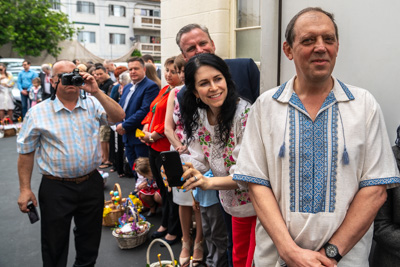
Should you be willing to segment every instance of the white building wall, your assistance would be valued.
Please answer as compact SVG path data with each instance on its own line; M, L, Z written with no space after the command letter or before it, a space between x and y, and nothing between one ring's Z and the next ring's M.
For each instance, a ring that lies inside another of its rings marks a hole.
M126 54L133 45L129 38L133 36L132 20L134 13L135 2L129 1L117 1L95 0L84 0L95 4L95 14L77 12L77 0L68 0L65 2L62 1L61 11L67 13L70 21L74 23L76 29L81 28L82 31L92 31L96 33L96 43L89 43L83 44L89 51L98 56L106 59L117 58ZM109 16L109 4L125 6L126 8L126 17ZM125 34L125 44L118 45L112 44L111 46L109 34L112 33L116 33ZM78 39L75 35L73 39Z
M204 25L208 27L211 36L214 41L216 48L216 54L223 58L228 58L230 54L230 0L224 0L200 1L196 0L161 0L161 16L162 20L161 33L162 45L161 49L162 59L162 65L166 58L180 54L180 50L176 43L175 38L178 31L184 26L191 23L196 23Z
M398 89L397 78L400 73L400 66L398 62L400 58L400 50L398 46L400 37L397 33L400 20L398 13L400 9L400 2L395 0L388 1L358 0L349 1L345 0L330 1L326 0L288 0L283 2L282 39L283 44L286 26L295 13L308 6L318 6L334 14L339 30L339 53L333 75L346 83L354 85L367 89L375 96L383 111L391 143L394 143L397 128L400 123L400 89ZM262 57L261 68L262 92L276 85L277 61L278 1L268 0L262 0L262 42L261 49ZM281 82L288 80L294 75L295 71L293 62L289 61L282 52Z

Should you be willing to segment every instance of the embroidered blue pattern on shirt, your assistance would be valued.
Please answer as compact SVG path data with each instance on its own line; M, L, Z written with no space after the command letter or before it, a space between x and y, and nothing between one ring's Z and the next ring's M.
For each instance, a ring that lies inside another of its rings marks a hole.
M308 114L303 104L295 92L294 91L289 101L289 103L301 110L306 114Z
M337 104L333 92L331 92L322 106L320 112L314 122L310 118L307 113L304 113L305 108L298 97L294 92L290 100L291 105L289 118L290 130L290 181L291 211L295 211L309 213L325 212L327 189L329 185L329 211L333 212L335 207L336 185L337 147ZM298 144L298 162L296 162L296 144ZM329 119L330 110L332 110L332 117ZM296 126L300 127L296 134ZM329 161L331 161L331 167L329 171ZM296 210L296 202L298 205L298 210ZM331 144L328 143L331 139ZM298 188L295 187L298 183ZM298 196L295 195L298 191Z
M337 80L341 86L343 90L346 94L348 96L349 100L353 100L355 99L353 95L348 88L344 83L337 79Z
M287 83L286 81L285 83L281 85L273 96L273 99L278 99L281 94L285 88L285 87Z
M256 177L245 175L238 174L234 174L233 176L233 180L238 181L240 181L249 182L266 186L270 188L271 188L271 185L269 181L267 180Z
M290 143L290 148L289 146L290 152L290 160L289 158L290 164L290 198L291 208L290 206L291 211L295 211L296 196L295 192L296 192L295 173L296 159L295 155L296 149L296 129L295 116L295 112L296 110L292 107L290 105L289 112L289 117L290 131L289 133L291 142Z
M390 184L400 183L400 177L389 177L385 178L380 178L368 180L362 181L360 183L359 188L361 188L369 186L383 185Z
M336 101L336 99L334 95L333 91L331 91L325 100L322 106L321 106L320 110L324 110L327 107L333 103L337 102Z
M332 114L331 133L331 137L332 161L330 173L330 189L331 187L330 193L329 212L334 212L336 201L336 187L337 175L336 168L337 170L338 148L338 111L339 113L338 107L338 103L335 103L332 107Z

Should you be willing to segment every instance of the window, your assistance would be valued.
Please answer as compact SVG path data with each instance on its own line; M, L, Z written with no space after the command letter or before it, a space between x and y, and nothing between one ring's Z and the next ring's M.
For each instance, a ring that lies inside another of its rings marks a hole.
M89 13L94 14L95 12L95 7L94 3L85 1L77 1L77 12L84 13Z
M110 16L125 17L126 15L126 10L125 6L115 5L109 5L109 14Z
M56 10L60 10L60 0L50 0L50 2L52 5L52 7L51 8Z
M78 41L85 44L88 43L96 43L95 32L83 31L82 31L78 33Z
M154 10L153 12L153 16L156 17L160 17L160 10Z
M138 42L143 43L147 43L158 44L162 41L161 40L160 36L155 36L139 35L135 35L135 38Z
M255 61L260 61L261 22L260 12L260 8L261 0L237 0L237 6L236 35L236 57L241 58L245 57L247 58L251 58Z
M150 43L158 43L159 44L161 40L160 37L156 36L150 36Z
M114 33L110 33L110 44L125 44L125 34Z
M160 10L144 9L135 9L135 15L144 16L156 17L160 17Z

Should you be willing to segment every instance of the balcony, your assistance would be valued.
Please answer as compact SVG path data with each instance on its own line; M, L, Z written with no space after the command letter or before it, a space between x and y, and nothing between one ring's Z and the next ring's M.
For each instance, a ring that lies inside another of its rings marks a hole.
M157 43L139 43L139 50L140 50L142 54L150 54L153 56L161 56L161 44Z
M156 30L160 30L161 28L161 20L159 17L141 16L134 16L133 19L133 28L136 29L141 29Z

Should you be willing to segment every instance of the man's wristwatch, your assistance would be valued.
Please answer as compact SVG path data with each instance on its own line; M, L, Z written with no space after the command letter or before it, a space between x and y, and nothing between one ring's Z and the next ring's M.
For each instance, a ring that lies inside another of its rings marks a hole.
M327 242L324 246L326 256L335 260L338 262L340 261L342 257L339 253L337 246L334 245Z

